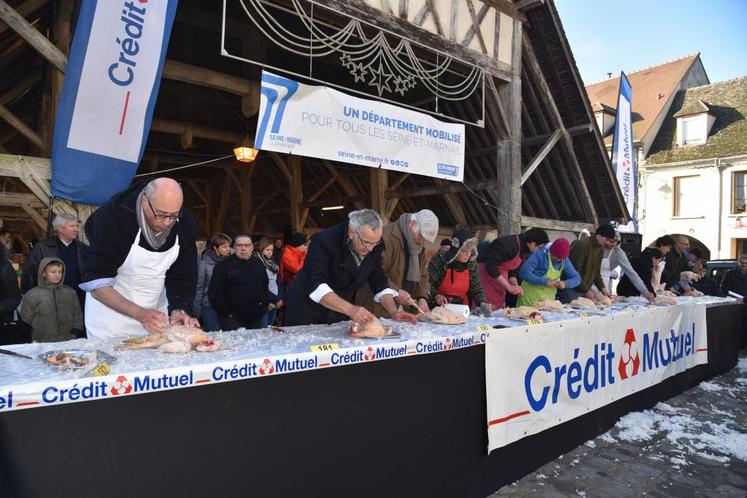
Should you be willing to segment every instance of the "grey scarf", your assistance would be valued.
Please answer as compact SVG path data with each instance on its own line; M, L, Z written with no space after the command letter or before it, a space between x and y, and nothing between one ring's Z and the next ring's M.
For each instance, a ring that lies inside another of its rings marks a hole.
M419 283L421 276L419 256L424 247L416 242L413 234L409 227L411 215L407 213L401 216L397 222L406 242L409 254L408 270L405 280L410 282Z
M137 222L142 234L145 238L147 242L153 249L158 250L164 245L177 222L176 221L170 224L167 229L160 233L156 233L147 222L142 201L145 192L141 191L137 198L136 205Z

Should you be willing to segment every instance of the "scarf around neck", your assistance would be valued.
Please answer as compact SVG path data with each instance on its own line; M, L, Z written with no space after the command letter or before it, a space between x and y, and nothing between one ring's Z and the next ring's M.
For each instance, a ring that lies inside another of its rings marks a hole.
M277 274L279 271L279 267L277 263L271 258L267 258L259 252L255 252L255 254L259 259L268 271Z
M142 198L144 195L144 191L141 191L136 200L136 212L138 225L149 246L156 250L160 249L166 242L171 232L176 225L177 221L176 220L172 223L161 233L156 233L150 226L147 221L142 203Z
M419 256L424 247L416 242L413 233L409 228L410 214L408 213L401 215L397 222L407 245L409 257L408 270L404 280L416 283L420 281L421 275L419 260Z

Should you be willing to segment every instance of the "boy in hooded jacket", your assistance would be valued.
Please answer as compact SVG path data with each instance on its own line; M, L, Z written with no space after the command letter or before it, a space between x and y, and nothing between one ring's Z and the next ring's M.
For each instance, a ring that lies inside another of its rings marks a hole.
M70 287L63 284L64 278L65 266L61 259L54 257L47 257L41 261L38 271L38 286L30 290L22 297L20 314L21 319L32 326L32 340L36 342L53 342L70 340L83 335L83 316L76 291Z

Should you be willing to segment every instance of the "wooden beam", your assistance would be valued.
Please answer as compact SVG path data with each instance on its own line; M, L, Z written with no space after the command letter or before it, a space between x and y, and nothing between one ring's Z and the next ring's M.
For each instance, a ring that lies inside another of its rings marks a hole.
M522 83L521 78L522 56L522 39L523 26L520 21L514 20L513 25L512 48L512 75L509 83L503 86L506 105L509 138L501 142L497 150L496 165L496 178L505 178L498 190L498 206L496 218L500 233L504 235L518 232L520 228L521 204L521 190L520 186L521 168L521 113ZM500 100L500 91L497 99Z
M153 119L151 127L151 131L166 133L180 136L186 134L191 131L192 135L195 137L218 141L233 144L239 143L243 137L243 133L185 122L162 119Z
M561 136L562 130L559 129L554 132L543 146L531 160L521 177L521 184L522 186L539 165L545 158L552 148L557 143Z
M524 48L527 52L526 62L528 67L534 75L541 96L550 114L553 124L558 128L563 130L562 138L568 154L570 156L573 174L576 178L581 191L581 194L587 205L584 211L589 216L588 221L591 221L595 226L598 222L596 209L590 195L588 187L574 151L571 139L565 130L561 115L557 106L538 62L528 35L524 34Z
M272 160L289 183L292 179L292 175L289 168L283 159L278 154L274 152L270 152L270 156Z
M42 209L46 206L32 194L11 192L4 192L0 198L0 206L6 206L21 207L25 206L29 207Z
M467 185L472 191L491 190L495 190L499 187L496 179L490 179L476 182L466 182L466 183L450 181L445 181L439 185L435 184L428 187L421 187L413 189L408 189L393 191L388 191L386 197L389 199L429 196L434 195L441 195L447 193L458 193L467 191Z
M8 105L24 94L34 85L41 80L42 74L38 71L34 71L34 72L27 74L24 78L14 85L11 89L0 96L0 105Z
M593 131L593 125L589 123L568 128L565 131L572 137L589 133ZM522 146L525 147L535 146L539 144L545 143L552 134L548 133L523 139Z
M340 173L339 169L331 162L323 158L322 162L324 165L337 181L348 196L357 196L358 192L356 188L348 178ZM367 207L364 202L356 201L353 205L358 209L363 209Z
M400 187L411 175L411 173L402 173L397 180L396 180L390 184L388 190L393 191Z
M35 209L26 205L20 205L21 208L43 232L47 230L47 223L43 216Z
M417 42L417 44L429 47L446 55L451 56L482 68L494 76L504 81L510 81L511 69L509 64L500 61L495 57L491 57L461 45L458 41L452 41L443 36L420 29L412 29L417 23L414 15L412 22L394 15L382 15L382 11L363 2L352 2L348 0L325 0L325 7L336 12L355 19L361 19L396 36ZM498 3L503 3L507 11L513 11L513 13L505 12L513 17L525 18L525 16L516 10L508 0L507 2L491 2L492 6L502 10ZM442 28L438 22L438 28ZM428 14L428 10L423 14Z
M290 205L290 211L291 225L293 230L299 232L303 232L303 226L301 222L301 205L303 194L301 156L294 155L289 157L290 174L291 176L289 183Z
M208 69L171 60L166 60L164 66L162 77L166 79L184 82L189 84L211 88L237 95L242 97L242 112L245 117L251 117L257 113L259 106L259 98L260 86L259 82L248 80Z
M224 232L224 225L226 218L226 212L229 202L230 193L231 189L231 179L226 171L226 174L221 194L219 210L215 225L215 232Z
M24 123L9 110L4 106L0 105L0 118L4 119L9 124L17 131L42 150L48 151L48 147L44 142L41 137Z
M10 154L0 154L0 176L14 177L19 178L26 174L30 174L44 180L51 180L51 161L49 158L29 157Z
M386 205L385 215L387 220L390 220L396 208L399 203L400 198L393 198L395 199L391 199L387 200Z
M18 14L24 18L28 17L28 16L34 12L42 6L47 3L48 0L27 0L15 9ZM0 26L0 34L4 33L9 27L7 24L3 23Z
M7 25L17 33L48 61L60 71L64 73L67 60L66 56L48 39L42 34L21 15L17 12L4 0L0 0L0 19L4 21Z
M382 217L384 224L388 223L388 219L385 218L386 214L386 194L388 182L388 171L381 168L370 168L371 195L370 202L370 207Z
M308 198L308 202L312 202L319 198L328 188L336 182L336 179L333 177L331 177Z
M526 11L544 4L546 0L519 0L515 2L516 8L521 11Z
M595 224L580 222L545 219L527 216L521 216L521 225L524 227L533 227L553 230L579 232L584 229L590 230L592 233L595 228Z

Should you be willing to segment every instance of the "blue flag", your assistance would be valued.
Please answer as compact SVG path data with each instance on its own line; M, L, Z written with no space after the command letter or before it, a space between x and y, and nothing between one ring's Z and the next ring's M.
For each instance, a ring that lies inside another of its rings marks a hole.
M150 128L172 25L175 16L178 0L159 1L137 0L83 0L68 62L54 130L52 154L52 195L75 202L100 205L130 184L140 162Z

